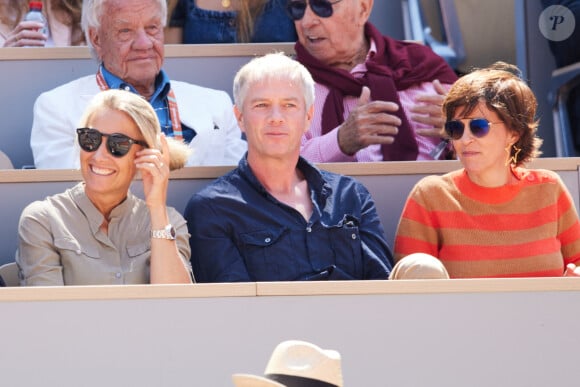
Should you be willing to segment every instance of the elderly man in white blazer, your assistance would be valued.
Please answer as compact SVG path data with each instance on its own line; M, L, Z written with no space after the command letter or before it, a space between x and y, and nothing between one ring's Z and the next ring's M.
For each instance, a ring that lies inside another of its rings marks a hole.
M164 43L163 28L167 18L167 2L163 0L88 0L83 4L82 26L93 55L100 63L96 74L83 77L41 94L36 100L30 141L36 169L58 169L79 168L78 161L79 148L75 141L75 130L85 108L92 97L100 91L110 88L122 88L141 95L149 101L156 111L161 124L162 132L189 143L193 151L186 165L236 165L247 149L233 113L233 107L229 95L225 92L171 80L162 69L164 58Z

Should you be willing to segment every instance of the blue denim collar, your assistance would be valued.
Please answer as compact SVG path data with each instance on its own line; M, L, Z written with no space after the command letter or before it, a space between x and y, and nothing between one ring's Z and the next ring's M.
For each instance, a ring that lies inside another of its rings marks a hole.
M169 78L165 72L162 69L156 77L155 82L156 87L154 92L149 101L152 105L156 105L156 102L164 102L171 87ZM131 85L107 70L104 64L100 65L101 72L109 88L114 89L123 89L138 94L135 88Z

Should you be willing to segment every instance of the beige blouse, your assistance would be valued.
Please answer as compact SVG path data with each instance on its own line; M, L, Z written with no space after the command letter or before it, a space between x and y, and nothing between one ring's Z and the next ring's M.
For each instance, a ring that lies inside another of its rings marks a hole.
M112 284L146 284L150 282L150 258L151 254L150 219L148 208L143 200L134 196L129 192L126 200L116 207L111 213L107 235L99 228L105 219L84 193L84 183L80 183L64 192L30 204L24 210L21 216L18 229L19 247L15 258L19 266L22 286L85 285ZM170 221L176 230L176 243L181 257L188 268L190 255L189 236L185 219L175 209L168 207Z

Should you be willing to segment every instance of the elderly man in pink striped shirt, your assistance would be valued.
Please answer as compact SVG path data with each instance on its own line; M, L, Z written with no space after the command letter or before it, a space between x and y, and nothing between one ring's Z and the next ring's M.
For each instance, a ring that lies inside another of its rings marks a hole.
M316 81L315 111L310 129L302 139L301 155L313 162L424 160L446 157L445 146L440 136L443 123L441 104L448 88L457 78L453 70L428 47L414 43L398 41L382 35L368 20L374 0L289 0L287 8L294 21L299 39L296 45L297 60L306 66Z

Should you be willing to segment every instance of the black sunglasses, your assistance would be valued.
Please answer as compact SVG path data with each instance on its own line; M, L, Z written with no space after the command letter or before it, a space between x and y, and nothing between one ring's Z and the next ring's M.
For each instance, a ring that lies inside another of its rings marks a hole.
M118 133L108 134L104 134L93 128L78 128L77 130L79 146L86 152L93 152L97 150L101 144L103 137L107 137L106 146L109 153L115 157L122 157L128 153L133 143L144 147L148 147L147 143L143 141L133 139L123 134Z
M333 5L343 0L329 1L331 0L318 0L300 1L296 1L290 0L287 4L286 9L292 20L299 20L303 18L306 10L307 4L309 4L312 11L318 16L323 18L327 18L333 15Z
M501 123L499 122L493 123L484 118L472 118L469 123L469 128L471 132L474 136L479 138L483 137L488 134L490 129L491 125ZM451 120L446 122L444 128L446 133L450 138L454 140L458 140L462 138L464 132L465 124L460 120Z

